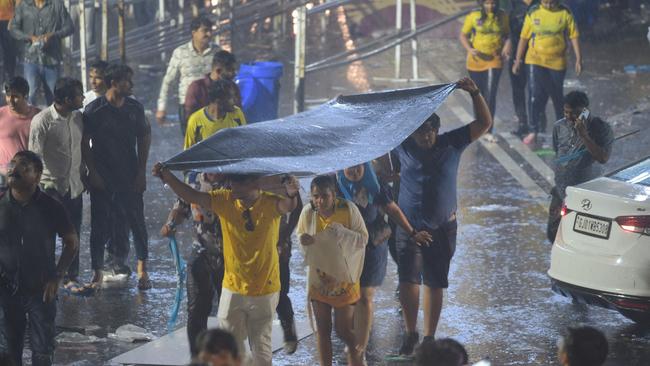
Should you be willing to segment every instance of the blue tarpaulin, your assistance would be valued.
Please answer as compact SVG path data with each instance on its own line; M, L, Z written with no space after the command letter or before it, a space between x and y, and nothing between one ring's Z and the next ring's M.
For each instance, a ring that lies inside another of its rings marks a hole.
M192 170L209 172L270 175L288 173L300 176L309 176L331 172L372 160L387 153L399 145L423 123L431 114L435 112L455 88L456 83L345 96L340 96L314 109L284 118L248 125L220 130L212 136L173 157L163 164L174 170Z

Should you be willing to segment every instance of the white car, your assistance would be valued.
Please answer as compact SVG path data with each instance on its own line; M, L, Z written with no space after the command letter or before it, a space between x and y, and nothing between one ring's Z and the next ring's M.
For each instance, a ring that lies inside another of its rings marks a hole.
M553 290L578 302L610 308L637 322L650 324L650 156L608 175L566 189L567 194L562 210L562 219L551 251L551 264L548 274L551 278Z

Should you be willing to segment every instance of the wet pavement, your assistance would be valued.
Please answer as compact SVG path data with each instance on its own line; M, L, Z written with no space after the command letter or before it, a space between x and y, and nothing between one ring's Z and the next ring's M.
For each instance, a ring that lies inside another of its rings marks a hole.
M437 337L454 337L466 345L472 362L488 356L495 365L556 365L557 338L567 326L587 324L604 330L611 345L607 365L644 365L650 363L650 333L613 311L576 304L552 292L546 272L549 266L550 246L545 240L546 210L483 147L475 143L463 155L459 177L459 225L457 250L451 267L450 280ZM124 324L135 324L159 336L166 334L169 314L174 302L176 279L167 240L160 238L158 232L174 200L173 193L157 180L150 177L145 195L145 213L150 239L150 270L154 288L143 293L136 290L135 275L127 283L106 288L93 297L83 298L60 294L57 324L61 330L77 330L94 326L88 333L101 338L100 342L59 344L55 360L57 364L90 365L102 364L137 345L108 339L107 334ZM616 134L641 127L643 131L616 145L607 169L611 169L649 154L650 134L645 127L650 116L649 84L650 74L629 75L623 72L624 65L648 63L650 52L645 35L625 32L617 41L600 39L584 42L585 72L579 79L569 73L567 87L585 87L592 100L592 112L611 121ZM307 75L307 99L331 98L339 94L360 92L358 85L368 85L375 90L416 85L378 82L370 77L392 75L392 50L357 64L355 73L344 67ZM368 365L390 365L383 357L398 350L401 339L401 317L395 291L397 285L395 264L389 260L388 276L376 295L375 323L367 353ZM431 32L422 37L420 70L423 77L453 82L464 70L464 53L447 31ZM172 156L182 148L182 142L177 123L161 127L154 124L152 149L149 165ZM292 286L290 294L298 318L306 318L305 271L299 249L294 247L292 261ZM287 355L280 351L274 355L274 365L317 365L314 336L301 341L295 355ZM136 69L137 77L135 92L150 111L154 106L161 73ZM334 49L343 50L342 34L336 21L332 21L328 34L330 45L318 45L318 33L308 45L308 57L315 60ZM502 75L497 115L504 122L497 126L498 131L514 130L508 75ZM81 243L82 276L89 280L89 202L86 195ZM282 81L281 114L288 114L291 109L292 91L291 59L286 62L285 76ZM188 225L183 225L177 235L186 259L191 241ZM440 110L444 130L458 121L449 105ZM344 365L343 343L335 339L334 352L337 365ZM410 57L407 44L404 48L402 71L410 74ZM238 52L239 61L255 59L254 48ZM184 326L186 319L185 302L181 309L176 327ZM275 51L276 56L292 54L290 43ZM447 66L443 72L439 66L442 62Z

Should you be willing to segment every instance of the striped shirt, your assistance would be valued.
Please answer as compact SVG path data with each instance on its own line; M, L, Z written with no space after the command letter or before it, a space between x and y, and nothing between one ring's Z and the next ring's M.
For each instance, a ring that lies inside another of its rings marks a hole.
M166 73L163 79L158 100L158 110L166 110L167 101L171 84L180 76L180 80L178 88L178 98L180 106L184 104L186 92L190 84L194 81L202 78L211 71L212 58L215 50L218 50L218 46L209 47L201 53L197 52L194 48L191 41L180 46L173 51Z

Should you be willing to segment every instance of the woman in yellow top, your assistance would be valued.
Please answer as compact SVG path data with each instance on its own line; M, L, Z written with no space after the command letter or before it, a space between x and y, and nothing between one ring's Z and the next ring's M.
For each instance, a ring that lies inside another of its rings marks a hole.
M308 297L316 322L317 343L321 366L332 366L332 346L331 342L332 320L332 308L334 312L336 332L348 348L348 365L360 366L364 363L358 343L353 332L353 323L354 305L360 298L360 278L364 263L365 247L368 241L368 233L362 217L355 203L336 198L336 182L332 176L318 176L311 182L311 204L305 205L298 221L297 234L305 254L305 261L309 267L308 278Z
M557 0L541 0L539 4L532 5L526 16L517 49L516 58L513 64L513 73L518 74L521 68L521 64L525 61L529 85L529 120L531 133L524 140L525 144L535 143L537 135L540 131L540 119L549 96L552 100L557 120L563 118L563 86L567 65L567 38L569 39L576 55L575 71L578 76L582 70L582 57L578 38L579 34L574 18L568 7L562 4Z
M477 85L487 101L489 109L493 118L495 113L497 90L502 68L502 58L509 58L511 50L509 35L509 24L508 15L500 9L496 0L478 0L480 8L469 13L465 20L459 36L460 42L467 51L467 69L471 78Z

